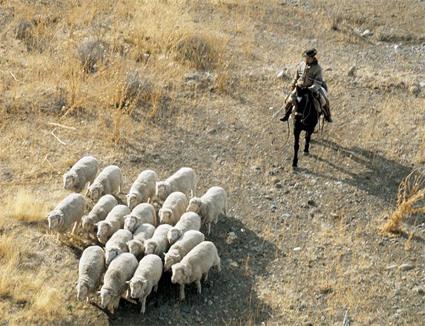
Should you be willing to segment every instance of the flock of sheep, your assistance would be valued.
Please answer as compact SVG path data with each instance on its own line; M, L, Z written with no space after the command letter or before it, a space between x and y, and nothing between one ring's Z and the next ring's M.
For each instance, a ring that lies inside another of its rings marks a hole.
M209 235L212 223L217 223L218 217L226 215L227 195L222 187L212 187L201 197L194 197L197 181L196 173L190 168L182 168L164 181L159 181L158 175L153 170L146 170L140 173L127 194L127 205L119 204L116 196L122 192L123 179L120 167L112 165L106 167L97 175L99 165L97 159L91 156L84 156L64 176L64 188L73 191L48 214L48 224L50 229L63 233L72 229L72 234L80 227L103 246L95 245L87 247L83 252L79 264L79 277L77 285L77 299L89 301L101 285L100 294L100 305L103 309L107 308L113 313L118 306L121 296L138 300L141 304L141 313L145 312L146 299L153 289L156 291L164 271L172 271L171 282L180 285L180 299L184 301L185 295L184 289L186 284L195 283L199 294L201 292L201 278L207 279L210 268L215 266L220 272L220 260L214 243L205 240L204 234L200 232L201 225L206 225ZM89 202L80 193L89 182L86 196L95 203L89 213L84 215ZM191 199L187 197L190 193Z

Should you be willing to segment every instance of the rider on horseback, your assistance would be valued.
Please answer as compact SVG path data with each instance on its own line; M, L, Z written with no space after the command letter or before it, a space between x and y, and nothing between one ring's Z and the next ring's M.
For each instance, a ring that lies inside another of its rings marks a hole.
M332 122L330 111L329 102L327 96L327 86L323 79L322 70L316 58L317 50L315 49L305 50L303 54L305 61L301 62L297 68L297 70L291 86L292 91L286 104L285 109L285 115L279 120L287 122L294 106L295 112L299 101L298 96L301 90L305 90L307 89L311 91L317 100L316 109L318 112L322 111L324 115L325 121Z

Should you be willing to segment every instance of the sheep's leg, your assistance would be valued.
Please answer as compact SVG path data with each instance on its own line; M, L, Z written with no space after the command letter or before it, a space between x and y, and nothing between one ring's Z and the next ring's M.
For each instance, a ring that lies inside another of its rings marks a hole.
M202 290L201 292L201 284L200 280L196 280L195 282L197 287L198 294L201 294Z
M204 275L204 282L206 282L208 278L208 273L209 275L208 270Z
M146 307L146 296L143 296L145 297L139 299L139 300L141 304L141 309L140 313L143 314L145 313Z
M208 229L207 234L210 235L211 231L211 223L208 223Z
M221 272L221 262L219 258L218 257L218 261L216 265L217 267L217 271L220 272Z
M180 299L181 301L185 300L185 286L184 284L180 284Z
M74 235L79 223L77 220L74 224L73 228L71 232L72 235Z

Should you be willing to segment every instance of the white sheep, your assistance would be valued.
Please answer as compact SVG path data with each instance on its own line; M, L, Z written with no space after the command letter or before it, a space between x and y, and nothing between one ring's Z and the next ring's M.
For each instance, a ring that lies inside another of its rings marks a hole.
M117 230L105 244L105 261L106 265L109 265L113 259L114 259L120 254L124 252L128 252L128 247L126 243L133 239L133 235L130 231L122 229Z
M183 167L176 172L171 176L164 181L157 182L156 187L156 196L160 201L164 201L171 193L176 192L181 192L192 197L195 195L196 188L197 182L197 177L193 169L185 167Z
M216 266L219 272L221 271L220 260L215 245L209 241L203 241L195 247L178 263L172 265L172 275L171 280L173 284L180 284L180 300L185 300L185 291L184 293L185 284L189 284L195 282L197 287L198 293L201 294L201 280L204 275L204 280L207 280L209 271L211 267Z
M161 257L168 249L169 247L169 243L167 238L167 234L171 227L171 225L166 224L162 224L157 227L151 239L146 240L144 244L145 246L145 255L150 254L155 254Z
M79 192L83 190L87 183L92 183L96 176L98 169L98 162L96 158L92 156L85 156L75 163L69 171L64 174L63 179L64 185L64 189Z
M156 214L154 206L148 203L141 203L134 208L129 215L126 215L124 219L124 228L132 232L136 230L138 226L142 224L147 223L151 224L155 226L157 225Z
M158 288L158 283L161 278L162 274L163 267L161 258L156 255L149 254L142 258L131 280L128 282L130 295L134 299L138 299L141 304L141 313L145 313L146 299L154 288L155 293Z
M131 253L137 257L144 254L145 249L144 244L144 242L152 237L156 228L152 225L147 223L144 224L141 224L136 230L133 235L133 239L127 243L128 248L130 253Z
M130 209L132 209L141 203L150 201L154 198L156 191L156 183L158 180L158 175L152 170L145 170L139 174L137 178L131 187L129 192L126 197L127 199L127 204Z
M101 276L106 271L105 264L104 252L101 247L97 246L91 246L86 248L83 252L79 262L79 276L76 288L77 290L77 299L82 301L85 297L88 303L91 294L95 294L97 289L100 284Z
M89 213L88 215L82 217L82 227L85 231L90 232L95 232L95 224L100 221L105 219L108 214L118 203L114 196L108 194L101 197Z
M165 224L175 225L178 221L184 212L185 212L188 205L188 201L186 195L181 192L174 192L168 196L158 214L160 219L160 223Z
M198 213L202 219L202 223L208 225L208 234L210 234L211 226L211 222L216 224L220 216L226 216L227 212L227 196L225 191L223 188L215 186L210 188L202 197L195 197L190 200L186 211L192 211Z
M198 231L193 230L189 230L183 234L182 238L180 239L172 245L167 253L165 253L164 270L167 271L171 268L171 266L181 261L184 256L192 249L201 242L205 240L204 234Z
M113 165L109 165L102 170L91 185L89 187L87 191L87 196L95 202L102 196L107 194L118 195L122 189L123 179L122 175L121 170L118 166Z
M100 243L105 244L112 234L124 227L124 217L130 213L130 209L124 205L117 205L110 211L105 220L101 221L96 224L97 228L97 237Z
M72 226L74 226L72 232L74 232L83 215L86 206L86 202L85 198L80 194L76 193L72 193L65 197L47 216L49 229L58 231L62 233L67 231Z
M119 305L120 297L127 291L127 284L126 282L130 280L138 266L138 262L134 255L127 253L122 253L111 262L105 274L102 288L98 293L100 296L101 302L100 307L104 310L107 306L112 314Z
M187 212L182 215L180 219L176 224L176 225L169 230L167 237L170 244L171 245L177 241L184 233L190 230L194 230L199 231L201 226L201 217L197 213L191 212Z

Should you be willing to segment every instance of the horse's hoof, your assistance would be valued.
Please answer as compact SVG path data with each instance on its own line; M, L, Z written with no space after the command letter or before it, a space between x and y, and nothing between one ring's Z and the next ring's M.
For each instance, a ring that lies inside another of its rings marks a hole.
M303 152L305 156L308 156L309 155L309 151L305 151Z

